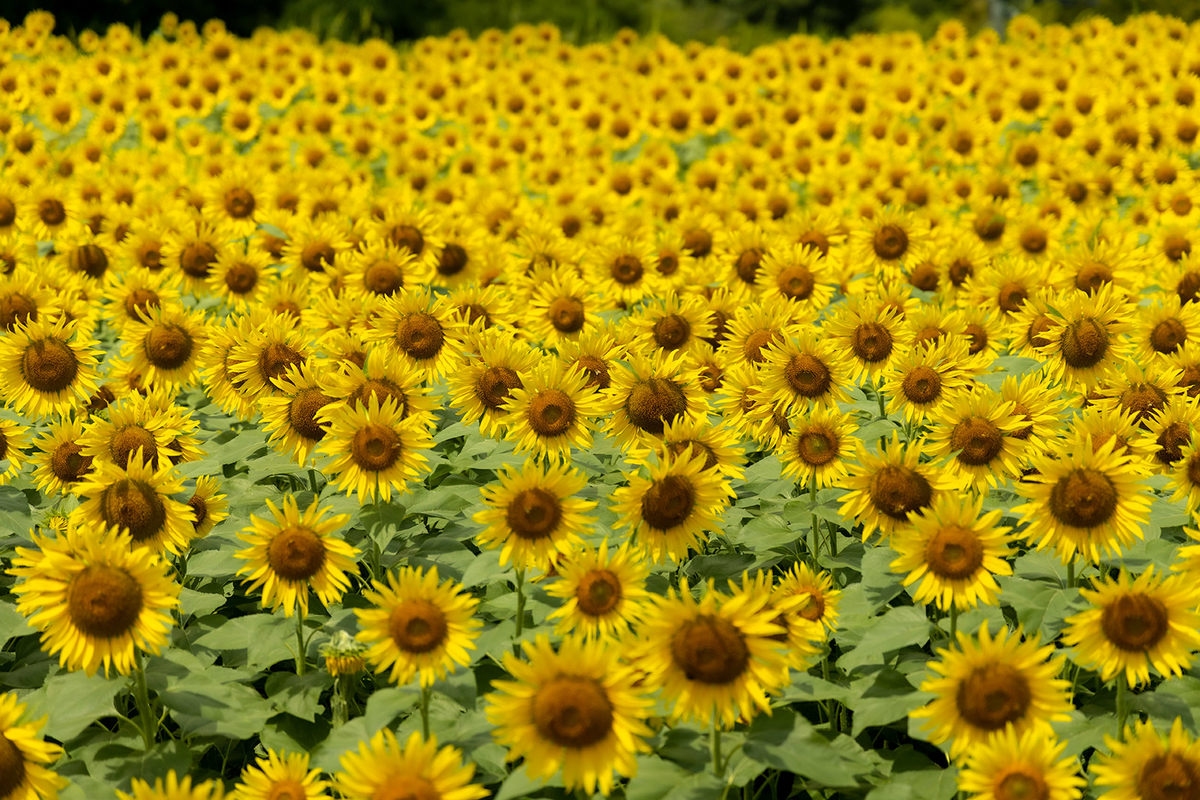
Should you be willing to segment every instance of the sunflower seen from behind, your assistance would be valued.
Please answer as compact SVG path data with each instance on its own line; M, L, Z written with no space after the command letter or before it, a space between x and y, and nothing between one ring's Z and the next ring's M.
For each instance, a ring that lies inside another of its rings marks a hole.
M369 741L360 741L357 750L348 750L340 756L341 770L333 774L333 785L345 800L380 800L384 798L414 798L420 800L481 800L490 794L481 786L471 782L475 772L474 763L463 764L462 751L450 746L439 748L435 737L425 741L419 732L413 732L402 746L391 729L384 728L373 735Z
M528 458L521 469L506 464L499 473L499 484L480 487L485 508L474 515L472 520L486 527L476 537L480 546L488 549L501 548L500 563L502 567L511 560L518 570L534 568L546 572L561 554L581 543L579 536L594 520L583 513L595 507L596 503L575 496L587 485L587 478L578 471L559 464L542 465Z
M645 739L652 733L644 721L653 706L636 670L621 662L621 647L605 638L587 641L577 636L566 636L556 650L544 634L532 642L523 641L524 660L506 654L503 665L514 680L494 681L486 710L488 720L496 727L492 734L498 743L509 748L507 761L523 758L526 771L533 778L549 778L560 770L568 792L578 787L590 795L598 791L609 796L614 786L613 773L628 778L637 773L636 754L650 749Z
M294 496L288 494L279 508L267 498L266 503L273 520L250 515L251 524L238 535L249 547L236 553L236 557L250 562L238 570L237 575L244 575L248 593L262 589L262 606L272 610L281 608L287 618L297 611L301 617L307 617L310 589L327 606L340 600L350 584L348 573L355 573L358 550L332 535L349 520L349 515L339 513L326 518L332 507L320 508L317 498L302 514Z
M1102 681L1124 677L1130 687L1150 682L1152 666L1163 677L1179 676L1191 665L1195 651L1200 650L1200 594L1188 574L1157 575L1151 567L1135 578L1123 569L1117 578L1103 577L1093 580L1092 587L1079 590L1091 607L1066 619L1063 643L1074 647L1074 660L1082 666L1099 671Z
M12 590L18 595L17 608L29 618L29 624L41 632L42 648L52 656L57 655L62 668L82 671L91 676L103 665L106 677L111 669L128 676L139 657L136 650L157 654L167 643L180 588L168 575L168 564L150 548L136 545L127 532L96 524L68 524L67 529L52 537L30 534L36 549L18 548L10 573L22 580Z
M608 540L604 538L597 549L585 544L564 554L555 565L558 578L547 587L548 594L563 601L560 607L548 615L547 619L558 620L556 632L561 635L573 633L586 639L605 638L620 639L644 617L650 596L644 585L649 572L649 564L641 550L626 542L610 550Z
M0 695L0 797L15 800L56 800L59 791L67 786L68 782L47 767L63 753L59 745L39 739L38 733L45 723L46 717L35 721L25 720L26 704L19 702L15 692Z
M472 616L479 602L452 580L439 582L436 566L427 571L421 568L403 567L397 571L389 573L385 581L373 581L371 590L362 594L374 607L355 610L361 629L356 638L369 647L366 658L377 673L387 673L390 682L405 685L418 675L422 687L431 686L435 680L470 662L469 649L474 649L481 623Z
M1062 656L1054 656L1054 645L1040 645L1037 637L1025 639L1021 632L1003 628L993 637L985 621L975 637L960 631L951 647L937 649L938 658L927 665L937 675L922 682L920 690L935 695L928 704L910 713L910 719L925 720L921 725L932 743L941 744L950 739L950 758L957 758L986 741L988 736L1011 725L1019 735L1030 729L1052 733L1050 722L1068 720L1067 712L1073 708L1069 682L1059 678L1064 662Z

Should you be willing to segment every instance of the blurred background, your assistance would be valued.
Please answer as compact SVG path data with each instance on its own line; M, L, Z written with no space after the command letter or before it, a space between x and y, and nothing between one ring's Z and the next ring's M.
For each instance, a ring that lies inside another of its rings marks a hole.
M488 28L508 28L517 23L550 21L559 26L568 41L581 42L606 39L625 26L644 33L657 31L679 42L694 40L710 43L718 41L741 51L799 31L825 36L844 36L860 32L912 30L928 37L944 19L959 18L972 30L999 23L1017 13L1029 13L1041 21L1069 23L1090 15L1102 15L1118 22L1132 13L1154 11L1191 21L1200 16L1200 0L252 0L41 0L6 0L0 4L0 15L17 22L31 9L43 8L53 12L59 22L55 33L68 34L89 28L102 32L109 23L122 22L146 34L153 30L166 10L200 23L214 17L223 19L231 31L245 36L261 25L308 28L319 35L355 41L374 36L393 41L410 40L462 28L474 35Z

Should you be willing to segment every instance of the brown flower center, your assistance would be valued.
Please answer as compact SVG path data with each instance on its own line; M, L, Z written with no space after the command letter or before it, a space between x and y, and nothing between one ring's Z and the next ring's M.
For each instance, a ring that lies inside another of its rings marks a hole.
M258 282L258 272L255 267L244 262L236 262L226 269L224 275L224 282L231 293L241 295L247 294L254 289Z
M105 639L117 637L130 632L135 625L143 607L143 593L138 581L124 570L106 565L89 565L71 580L67 590L67 610L72 623L86 636Z
M1165 407L1167 398L1165 392L1156 385L1147 383L1138 383L1132 385L1123 391L1120 397L1120 404L1122 408L1133 413L1136 421L1140 423L1146 418Z
M548 317L552 325L561 333L575 333L582 329L586 320L584 304L579 300L573 297L559 297L552 302L548 309Z
M1060 478L1051 491L1049 502L1050 511L1060 522L1078 528L1092 528L1107 523L1116 512L1119 496L1111 480L1102 472L1087 468L1075 470Z
M1176 292L1180 299L1182 304L1196 301L1198 292L1200 294L1200 272L1196 271L1187 271L1179 280L1176 287Z
M1049 800L1051 796L1049 788L1041 774L1035 771L1028 771L1021 765L1017 765L1007 768L1010 770L999 782L993 791L995 800Z
M374 379L368 378L352 392L347 400L352 409L360 402L365 406L369 406L371 399L375 398L382 408L387 399L393 399L402 418L407 415L408 407L407 398L403 390L392 381L386 378Z
M402 450L400 436L391 428L377 423L368 423L354 434L351 444L351 455L361 469L371 472L383 472L397 462Z
M62 224L66 219L66 212L64 204L56 198L45 198L38 202L37 212L40 219L48 226L56 226Z
M594 745L604 740L612 730L614 717L612 707L607 694L601 685L593 679L560 675L539 689L533 700L533 720L540 736L561 747L580 749Z
M128 316L133 319L139 319L151 309L160 306L160 299L154 290L143 287L134 290L127 295L124 302L124 306Z
M1001 310L1007 313L1014 313L1019 310L1028 298L1028 291L1024 285L1014 282L1010 282L1002 286L997 296L997 301Z
M927 543L925 551L925 560L931 572L941 578L951 580L960 580L969 578L983 565L983 547L977 535L971 530L955 525L950 525L940 529Z
M243 219L252 215L255 211L256 203L254 196L248 189L237 187L227 191L224 196L223 203L226 213L234 219Z
M1108 351L1109 337L1107 330L1101 323L1093 319L1087 318L1067 324L1061 339L1060 348L1064 361L1070 366L1077 369L1086 369L1094 366L1102 361Z
M684 247L693 256L697 258L702 258L706 257L711 253L713 244L713 237L709 232L699 228L695 228L688 231L684 234Z
M448 277L456 275L466 267L469 261L468 253L461 245L450 243L445 246L440 254L436 268L439 274Z
M796 440L795 453L802 462L810 466L821 466L834 460L839 454L839 439L832 431L813 428L800 435Z
M319 572L326 559L326 549L319 536L309 529L301 527L289 527L276 534L267 548L267 559L272 571L284 579L291 581L307 581Z
M608 388L611 384L611 378L608 364L598 357L587 355L580 355L573 364L588 374L587 386L602 389Z
M110 454L114 464L124 469L128 469L128 462L132 454L137 451L141 451L143 463L153 468L157 467L158 453L155 438L150 432L140 425L129 425L116 432L110 442Z
M802 607L798 609L798 613L802 618L811 622L816 622L823 618L825 611L825 599L816 589L811 587L805 591L810 595Z
M642 431L655 435L662 435L666 423L672 422L687 411L687 400L682 388L672 380L664 378L650 378L636 384L631 390L625 402L625 410L631 422Z
M211 266L217 260L217 253L214 247L205 242L192 242L184 247L180 255L180 267L184 273L193 278L201 279L208 276Z
M708 445L698 440L681 440L668 443L667 448L672 455L677 456L685 454L687 458L694 458L700 455L705 455L704 471L717 465L718 461L715 451Z
M922 262L910 271L908 278L910 285L918 289L931 292L936 291L939 281L939 273L936 265L929 262Z
M1152 347L1158 352L1166 354L1174 353L1188 339L1186 328L1178 319L1171 318L1163 321L1154 327L1151 333L1150 340Z
M957 459L961 462L970 466L982 466L990 463L1001 452L1003 441L1003 435L995 425L985 418L972 416L957 424L951 434L950 441L951 449L959 451Z
M78 361L76 355L66 342L58 339L44 339L27 345L22 358L22 371L26 382L39 392L51 393L63 391L71 385L78 372Z
M1076 288L1090 295L1107 283L1113 281L1113 273L1111 267L1099 262L1089 262L1081 267L1077 273L1075 281Z
M14 796L15 791L22 785L26 777L26 766L24 758L21 752L4 734L0 734L0 798L7 799Z
M1041 334L1048 332L1052 324L1050 317L1043 314L1034 319L1030 324L1026 332L1027 341L1032 348L1040 348L1048 346L1052 341Z
M152 487L145 481L123 478L106 488L100 496L100 513L106 524L128 528L134 541L141 542L154 538L165 525L167 516L165 504Z
M1163 251L1169 260L1177 262L1190 253L1192 249L1192 244L1184 235L1178 234L1167 236L1163 243Z
M752 248L743 252L738 258L736 264L736 272L739 278L744 282L748 284L755 284L759 268L763 255L762 249L756 248Z
M899 259L907 250L909 246L909 236L900 226L888 224L881 227L875 234L873 242L874 250L878 257L885 260L892 260Z
M0 228L6 228L11 226L16 222L17 209L15 204L11 198L7 196L0 196ZM0 793L0 797L5 796Z
M708 684L728 684L744 674L750 662L750 653L741 632L728 620L710 615L702 615L682 625L672 638L671 648L673 660L678 668L682 670L688 679Z
M800 265L792 265L781 270L776 280L778 288L781 294L793 300L804 300L811 296L815 287L815 279L811 271Z
M424 360L433 358L440 352L445 340L445 334L439 321L433 315L426 312L415 312L404 317L397 329L395 338L400 348L414 360Z
M868 322L857 325L851 337L851 346L855 356L865 363L873 364L887 360L893 349L893 338L891 334L882 324L875 322Z
M653 327L653 337L656 344L661 348L668 350L676 350L690 340L691 326L687 319L678 314L669 314L659 319Z
M336 257L335 249L328 243L323 241L314 241L305 246L301 252L301 264L308 272L322 272L328 267L332 266Z
M366 289L373 293L383 295L390 295L403 287L403 271L399 265L389 261L379 260L370 265L363 275L363 282Z
M100 278L104 276L109 263L107 254L100 246L93 244L85 244L71 250L68 256L68 266L74 271L83 273L93 278Z
M832 377L826 365L819 358L807 353L802 353L792 357L784 369L784 375L797 395L807 398L817 398L829 392L832 384Z
M1103 608L1101 616L1101 626L1106 639L1119 649L1130 652L1143 652L1152 648L1167 634L1169 626L1169 614L1163 602L1146 594L1136 593L1123 595Z
M371 800L442 800L442 795L430 781L425 778L415 775L393 775L372 794Z
M778 331L767 329L760 329L750 334L747 338L743 349L746 359L753 364L761 363L765 358L763 350L773 343L783 340L783 336Z
M901 383L901 387L905 396L910 402L922 405L932 403L940 396L942 388L942 379L940 374L931 367L921 364L905 375Z
M1029 254L1036 255L1044 252L1048 245L1048 236L1045 231L1038 229L1029 229L1022 232L1019 239L1021 248Z
M25 295L15 292L0 299L0 326L6 331L11 332L19 324L37 320L37 306L35 301Z
M610 273L613 279L622 284L627 285L635 283L641 279L644 273L644 269L639 259L635 256L627 254L615 258L610 266Z
M897 521L907 521L910 513L919 511L929 506L932 500L933 489L926 478L910 468L899 465L885 465L871 477L869 485L869 495L873 505L879 512Z
M266 800L306 800L307 796L306 790L303 785L296 781L285 778L286 779L277 780L272 783L268 792Z
M268 381L281 376L289 367L302 364L305 360L303 355L288 345L281 343L270 343L260 351L257 361L257 365L262 377Z
M399 225L392 228L389 234L389 239L395 246L406 248L413 256L418 256L422 253L425 242L423 235L417 228L406 225Z
M194 341L190 333L180 326L172 324L155 325L144 338L144 351L149 362L155 367L165 370L175 370L186 364L194 349Z
M1017 721L1023 718L1031 706L1032 694L1027 679L1012 665L996 663L976 667L959 685L956 698L956 704L963 719L974 727L987 731L1002 730L1008 723Z
M526 416L530 426L537 435L544 437L553 437L565 433L575 421L576 415L575 403L567 393L557 389L545 389L531 399Z
M562 520L563 512L560 500L552 493L541 488L536 487L520 491L510 502L506 510L506 523L515 535L521 538L531 540L540 540L553 534Z
M401 602L392 612L389 619L389 630L391 637L400 649L409 653L427 653L442 645L448 635L448 624L444 612L431 602L421 599L412 599Z
M695 505L695 491L687 477L668 475L659 480L653 481L642 498L642 516L646 523L656 530L669 530L686 522L691 515Z
M92 470L92 457L83 455L81 446L74 442L66 442L57 446L51 454L49 463L52 472L61 482L69 484L77 481Z
M325 428L316 421L316 413L332 401L318 389L314 388L302 389L294 398L289 405L288 415L290 427L303 438L312 441L318 441L322 439L326 432Z
M1173 752L1168 752L1149 759L1142 768L1137 778L1136 787L1137 795L1144 800L1200 800L1200 768L1195 762L1183 755Z
M193 511L195 519L193 521L193 528L197 530L202 527L208 515L207 503L204 498L195 493L189 500L187 504Z
M475 385L475 396L485 407L492 411L496 411L506 402L511 390L522 386L522 381L515 371L505 366L493 366L486 369L478 378Z
M1154 457L1163 465L1170 465L1182 459L1182 449L1191 442L1191 432L1188 424L1181 422L1175 422L1167 425L1159 434L1156 439L1159 448Z
M139 245L136 250L136 255L139 263L144 267L152 271L156 271L162 268L161 257L160 243L156 241L147 241ZM181 266L185 266L183 262L181 258Z
M622 598L621 583L615 574L606 569L593 569L584 575L577 588L576 593L578 608L584 613L591 616L602 616L614 610Z

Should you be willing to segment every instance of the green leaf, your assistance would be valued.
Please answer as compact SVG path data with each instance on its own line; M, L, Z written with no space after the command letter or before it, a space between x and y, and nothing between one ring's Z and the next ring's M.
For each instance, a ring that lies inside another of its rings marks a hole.
M127 747L122 744L109 744L96 750L94 757L88 760L89 771L92 777L102 780L110 787L128 787L131 778L140 778L152 783L157 778L162 778L171 770L182 776L190 771L192 763L191 751L186 742L178 741L158 742L148 751Z
M525 768L517 767L506 778L495 796L494 800L512 800L516 798L529 797L547 787L562 787L563 783L560 775L556 774L551 779L534 779L529 777Z
M1075 613L1080 596L1077 588L1068 590L1054 584L1037 581L1028 581L1018 577L1000 576L998 582L1002 588L1001 603L1012 607L1027 634L1040 633L1043 641L1049 641L1055 638L1064 627L1066 618Z
M0 537L16 535L25 536L33 525L32 510L28 499L23 491L11 485L0 486Z
M871 768L865 758L849 755L836 748L822 736L803 717L784 709L776 709L772 716L760 715L752 723L743 749L748 756L777 769L786 770L824 785L834 787L852 787L857 785L859 777Z
M42 733L63 743L80 734L89 725L101 718L115 714L113 699L126 685L126 680L114 673L112 678L105 678L102 672L89 677L82 672L61 672L47 679L45 686L25 698L36 717L47 713L48 719Z
M913 606L902 606L889 609L886 613L875 619L873 624L864 633L857 646L837 660L841 669L849 671L859 666L880 662L884 654L911 645L923 645L928 641L930 625L923 609Z
M224 663L228 666L244 664L252 669L264 669L285 660L294 659L296 621L277 614L258 613L226 620L219 617L211 618L215 627L201 635L194 641L194 645L222 652Z
M278 712L284 712L312 723L318 714L322 713L324 708L320 702L321 693L333 685L335 679L323 670L307 672L303 677L290 672L278 672L270 674L265 685L265 692L273 709Z
M185 587L180 590L180 608L185 617L196 616L204 616L210 614L225 603L226 599L219 586L206 586L204 591L199 591Z
M38 632L27 624L26 619L16 608L15 603L5 602L0 602L0 644L5 643L14 638L28 635Z
M724 789L724 784L709 772L691 772L677 765L656 756L637 756L638 772L630 781L626 789L626 800L715 800L720 797Z
M853 736L857 737L862 731L869 727L886 725L907 716L909 712L925 704L931 695L918 691L903 674L894 669L885 667L872 674L851 682L850 697L846 703L853 711Z

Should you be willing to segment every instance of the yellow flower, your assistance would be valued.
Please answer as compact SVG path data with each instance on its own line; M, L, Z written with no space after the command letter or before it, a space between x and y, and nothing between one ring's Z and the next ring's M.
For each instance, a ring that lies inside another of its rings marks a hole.
M592 443L592 432L601 413L601 398L588 384L587 375L577 370L567 370L558 359L546 358L523 379L522 385L511 390L504 406L505 438L515 442L517 453L533 452L537 457L566 462L571 460L571 449L588 450Z
M334 787L347 800L380 800L384 798L427 798L441 800L481 800L489 795L486 789L470 782L475 770L474 764L462 765L462 752L449 746L438 749L436 737L424 741L419 731L412 734L402 747L393 732L386 728L377 732L369 742L360 742L358 751L348 751L341 756L341 770L334 775Z
M12 332L0 339L0 390L9 406L18 412L35 418L64 413L73 406L82 402L96 389L96 368L100 351L95 348L96 342L86 332L86 327L69 321L65 315L49 320L30 320L13 328Z
M329 433L321 442L318 451L333 458L323 470L332 477L336 477L339 490L357 494L361 503L371 499L389 501L393 491L403 494L411 490L409 484L427 469L428 459L418 451L433 447L423 419L416 417L401 420L395 400L388 397L381 406L378 395L372 395L366 407L361 400L352 407L344 406L325 417L330 423Z
M1200 741L1194 741L1189 733L1184 730L1181 718L1176 717L1167 735L1160 734L1150 721L1139 721L1125 729L1122 740L1105 735L1105 744L1112 753L1102 753L1089 767L1098 787L1106 787L1107 791L1098 796L1104 800L1141 800L1182 796L1193 790L1200 775Z
M565 600L562 606L551 613L547 618L560 620L555 631L560 634L574 632L586 639L603 638L619 638L643 617L649 595L644 586L650 565L641 551L626 542L609 553L608 540L604 539L597 550L586 544L563 555L555 566L559 578L546 588L549 595Z
M153 786L147 781L137 778L132 779L130 794L118 790L116 793L119 800L223 800L224 792L221 782L216 780L209 780L193 784L191 776L178 777L174 769L170 769L165 781L161 778L156 778Z
M281 756L268 747L266 757L258 757L256 766L243 769L239 782L235 789L238 800L324 800L329 797L327 790L330 782L320 779L320 769L309 769L309 755L305 753L291 753Z
M974 800L1015 800L1022 798L1049 800L1079 800L1088 781L1081 776L1078 756L1062 757L1068 742L1058 740L1044 730L1030 729L1018 736L1014 728L1008 727L994 733L967 753L957 778L960 791L973 793Z
M0 695L0 761L4 766L0 786L5 798L16 800L57 800L59 790L65 788L68 782L45 766L58 758L62 751L61 746L41 740L37 735L46 720L21 722L27 704L20 703L15 692Z
M863 525L862 535L864 542L877 529L884 538L908 524L912 516L922 514L938 499L942 492L949 491L955 484L943 471L920 461L923 449L921 439L903 445L895 433L878 455L869 453L861 442L858 451L858 464L851 465L848 476L841 482L843 487L850 490L843 498L840 513L843 517L852 517Z

